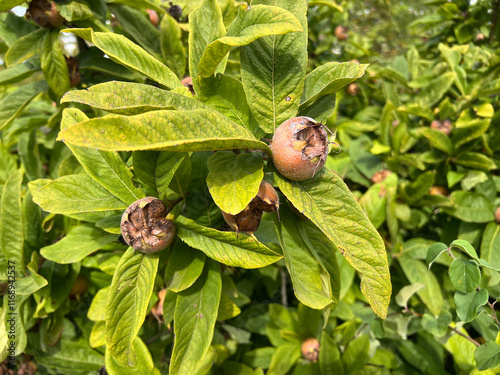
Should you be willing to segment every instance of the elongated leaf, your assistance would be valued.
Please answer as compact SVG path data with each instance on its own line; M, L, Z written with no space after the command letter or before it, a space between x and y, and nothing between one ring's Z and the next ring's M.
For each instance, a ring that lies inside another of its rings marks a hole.
M70 86L68 67L60 45L58 30L52 30L46 34L41 47L41 64L42 70L51 90L55 93L58 98L62 97L63 94L69 90Z
M130 204L139 199L145 197L144 192L140 189L135 187L132 181L133 176L132 174L117 152L109 151L103 151L75 146L67 145L71 150L80 163L91 177L98 183L116 197L125 203ZM61 129L63 130L81 121L88 120L88 117L81 111L75 108L70 109L66 108L63 112L63 117L61 123Z
M480 223L494 221L493 208L489 200L481 194L463 191L454 191L450 196L454 206L453 209L443 208L443 210L463 221L468 222L475 222Z
M115 115L92 119L77 124L59 133L58 139L73 145L97 148L103 150L117 151L144 150L197 151L242 148L260 149L270 153L269 147L264 143L258 140L247 130L234 123L224 116L212 111L199 109L191 111L156 111L134 116L121 116Z
M297 219L291 211L282 206L281 211L280 241L283 249L286 265L292 281L294 293L298 300L305 305L315 309L321 309L333 303L330 282L330 276L318 263L318 262L312 254L304 240L300 235L299 224Z
M4 0L0 5L0 11L5 11L9 10L14 7L24 3L24 1L22 0Z
M114 61L123 65L134 71L141 73L170 89L177 87L182 87L179 78L168 67L122 35L109 32L94 32L91 28L85 29L65 29L64 32L69 32L90 42L100 49Z
M273 133L276 128L284 121L295 116L299 106L305 77L307 61L307 21L306 16L307 4L305 0L263 0L252 2L252 7L258 4L262 4L278 6L288 11L297 17L304 31L299 33L292 33L284 35L262 37L249 45L241 48L241 69L242 81L251 110L260 127L268 133Z
M453 84L456 78L456 73L452 72L448 72L441 75L435 79L426 87L421 91L417 98L417 102L421 105L430 107L437 103L449 89Z
M198 366L200 360L207 352L212 340L222 289L222 284L220 272L220 267L215 261L207 260L203 274L191 288L179 293L174 314L174 329L175 339L169 371L170 374L188 375L192 375Z
M68 175L55 180L41 179L33 181L28 184L33 196L33 201L41 206L45 211L53 213L69 214L96 211L120 210L127 209L128 205L114 197L91 177L85 174L78 175Z
M443 297L439 283L434 274L430 271L427 268L423 263L415 259L412 259L407 256L402 256L397 259L406 277L407 277L411 284L424 283L425 287L416 291L417 293L429 310L436 316L440 314L443 304Z
M264 267L279 260L282 256L245 234L237 234L233 232L222 232L214 229L201 226L197 224L193 221L182 216L178 216L176 220L176 228L179 238L190 246L202 251L209 257L227 265L250 269Z
M319 363L320 371L321 375L325 375L334 374L343 375L344 371L342 363L340 359L340 351L335 341L327 332L323 330L321 334L320 348L319 355Z
M195 109L206 109L210 108L198 101L180 94L168 91L153 86L138 83L113 81L95 85L85 90L74 90L69 92L61 99L61 103L74 102L84 104L113 113L129 115L135 115L150 111L165 109L180 109L184 110Z
M369 64L346 63L330 62L320 66L307 75L305 80L304 89L301 100L301 106L306 106L310 103L317 100L322 96L332 94L339 90L343 87L353 82L357 79L363 76L368 65Z
M480 136L486 132L491 122L491 119L474 119L476 120L457 122L456 127L458 127L454 130L452 139L456 149L459 150L459 145L460 146L480 137Z
M20 87L11 93L3 97L0 101L0 131L12 123L13 120L19 116L24 108L30 103L33 98L41 92L46 90L48 86L45 81L40 81L27 84Z
M487 225L482 237L481 246L480 250L481 258L487 261L497 268L500 268L500 225L493 222Z
M194 249L179 240L174 246L168 262L165 277L165 284L168 289L176 292L180 292L192 286L201 274L203 270L206 258L205 254L198 250Z
M226 31L223 21L222 13L216 0L204 0L198 8L189 14L189 69L190 75L193 79L193 84L197 92L197 88L198 66L203 54L208 44L225 35ZM220 65L219 72L222 73L225 69L225 61Z
M262 180L264 176L263 169L263 163L261 155L253 153L238 154L228 151L219 151L210 157L207 162L209 173L207 179L207 184L214 201L222 211L235 215L243 211L250 202L257 194Z
M168 14L165 14L160 25L160 45L163 58L167 65L179 78L183 78L186 71L186 65L187 61L185 48L182 42L182 31L175 19Z
M253 119L242 84L236 79L230 76L221 74L217 74L217 76L204 79L198 78L198 98L204 103L224 114L238 124L243 126L250 130L253 134L257 134L259 130L258 124Z
M278 347L275 352L272 356L270 366L267 375L278 375L285 374L292 368L296 361L300 358L301 354L300 347L300 343L286 343Z
M218 39L208 45L205 50L199 63L199 74L203 77L208 77L213 74L219 64L227 54L232 47L244 46L249 44L261 37L269 35L281 35L293 32L299 32L304 30L296 17L285 9L273 6L258 5L248 6L246 3L241 5L238 14L229 27L225 36Z
M26 62L10 68L0 71L0 85L5 85L9 84L16 83L32 75L32 74L41 68L34 63Z
M454 247L459 249L470 256L471 257L476 260L479 260L478 257L477 253L473 246L467 241L459 239L458 240L454 240L450 245L450 247Z
M5 259L9 266L14 266L8 271L15 270L16 275L24 274L25 268L25 261L23 257L23 246L24 240L23 223L21 203L21 187L23 176L23 170L18 170L12 174L3 187L0 205L0 243Z
M8 67L11 67L20 63L30 58L37 54L40 50L42 43L46 34L50 32L49 30L40 28L18 39L12 44L8 50L5 55L5 60Z
M84 225L80 225L73 228L66 237L54 244L41 249L41 254L47 259L52 260L58 263L73 263L83 260L86 256L108 244L117 240L117 235L107 233L100 229Z
M381 317L385 317L391 293L391 286L385 247L380 236L361 209L347 187L338 175L324 168L314 179L301 182L292 182L275 173L277 185L294 206L314 223L336 246L353 267L361 273L361 290L367 298L375 313Z
M443 151L449 155L453 154L453 146L449 138L445 134L440 131L436 129L428 128L420 128L419 131L423 136L429 140L432 145L442 151Z
M132 248L128 248L120 260L115 271L106 307L106 340L109 351L118 362L132 367L137 363L133 345L134 340L145 318L149 301L152 293L159 260L159 254L145 254L137 252Z
M468 167L476 169L488 171L490 170L497 169L496 163L490 158L483 154L476 152L464 152L452 160L456 163Z
M110 374L131 375L160 375L160 371L155 368L153 360L147 346L139 337L135 337L133 344L134 351L137 355L137 362L136 366L131 367L123 365L115 360L108 347L106 347L105 360L106 371Z

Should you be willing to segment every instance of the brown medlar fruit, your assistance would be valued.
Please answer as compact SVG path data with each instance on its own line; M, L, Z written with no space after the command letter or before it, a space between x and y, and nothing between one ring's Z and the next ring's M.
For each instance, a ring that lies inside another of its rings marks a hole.
M319 355L320 345L319 341L315 338L308 338L302 343L301 347L301 351L304 358L311 362L316 362L318 359Z
M336 27L334 31L335 35L339 41L345 41L348 37L347 28L343 26L340 25Z
M47 28L52 28L60 26L65 20L60 14L57 8L55 3L47 0L32 0L29 5L26 15L28 19L32 19L35 23L42 27Z
M192 95L195 95L195 91L194 90L192 78L189 76L187 76L181 80L181 84L186 87L188 88Z
M230 227L238 233L243 232L252 233L256 231L259 227L263 212L272 212L277 211L279 204L279 197L276 191L271 184L264 180L263 180L260 185L258 193L246 207L243 211L235 215L230 214L222 211L223 218Z
M348 85L346 89L347 94L351 96L356 96L358 95L360 91L360 87L355 83L352 83Z
M374 174L371 178L371 182L374 184L384 181L392 172L388 170L382 170L374 173Z
M171 243L175 234L175 226L173 222L166 219L167 211L165 205L161 200L154 197L147 197L138 200L130 205L126 210L122 216L121 223L121 233L126 243L134 249L147 254L158 252L168 247Z
M324 125L311 118L302 116L289 119L280 125L275 132L270 146L274 164L280 173L285 177L291 180L298 181L302 181L312 177L325 165L328 152L328 137Z
M447 196L448 194L448 190L446 187L442 186L434 186L429 189L429 194L432 195L436 195Z
M430 127L433 129L439 130L440 131L446 135L448 135L451 133L452 129L452 124L450 120L445 120L442 122L437 120L433 120L431 123Z

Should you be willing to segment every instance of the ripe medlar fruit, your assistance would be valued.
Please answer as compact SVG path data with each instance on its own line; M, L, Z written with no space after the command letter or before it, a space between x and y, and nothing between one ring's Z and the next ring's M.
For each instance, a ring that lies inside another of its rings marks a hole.
M130 205L126 210L122 216L121 223L121 233L126 243L134 249L147 254L155 253L165 249L171 244L175 234L175 227L174 223L166 219L167 211L165 205L161 200L154 197L147 197L138 200Z
M345 41L348 37L347 28L343 26L340 25L336 27L334 31L335 35L339 41Z
M348 85L346 89L347 94L351 96L356 96L358 95L360 91L360 87L355 83L352 83Z
M495 210L494 214L495 218L495 222L498 224L500 224L500 207L497 207Z
M320 345L319 341L315 338L308 338L302 343L301 347L301 351L304 358L311 362L316 362L318 359L319 355Z
M325 165L328 152L328 140L326 131L324 125L311 118L302 116L290 119L281 124L275 131L271 144L271 148L274 165L283 176L291 180L298 181L302 181L312 177Z
M26 15L28 19L32 19L35 23L42 27L47 28L52 28L60 26L65 20L60 14L54 2L51 2L47 0L32 0L29 5Z
M181 80L181 84L186 87L188 88L192 95L195 95L195 91L194 91L192 78L189 76L187 76Z
M452 124L450 120L445 120L442 122L437 120L433 120L431 123L430 127L433 129L439 130L440 131L446 135L448 135L451 133L452 129Z
M276 191L271 184L264 180L263 180L260 185L258 193L246 207L243 211L235 215L230 214L222 211L223 217L227 224L238 233L241 232L253 233L258 229L263 212L272 212L277 211L279 203L279 197Z
M392 172L388 170L382 170L375 172L373 176L371 177L371 181L373 184L381 182L385 180Z
M153 26L158 27L160 21L157 12L151 9L146 9L147 14L148 13L150 21L153 25Z

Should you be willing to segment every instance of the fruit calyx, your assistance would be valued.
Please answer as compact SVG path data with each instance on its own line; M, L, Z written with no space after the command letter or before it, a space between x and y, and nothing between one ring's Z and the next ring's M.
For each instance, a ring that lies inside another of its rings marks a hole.
M147 197L138 200L129 206L122 216L121 223L121 229L122 235L126 243L133 248L138 251L149 254L158 252L168 247L171 243L175 234L175 226L173 222L166 219L167 211L165 205L161 200L154 197Z

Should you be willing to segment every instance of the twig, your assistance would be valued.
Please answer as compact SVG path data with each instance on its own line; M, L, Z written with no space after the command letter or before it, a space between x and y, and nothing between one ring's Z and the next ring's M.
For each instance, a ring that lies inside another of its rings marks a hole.
M173 332L169 329L162 331L157 334L146 341L146 344L149 344L155 341L159 338L167 334L172 333Z
M494 9L492 17L492 25L489 37L489 43L492 44L494 40L494 35L496 31L496 28L499 15L500 2L499 0L495 0L494 5Z
M456 333L461 336L473 343L474 345L479 346L481 345L476 341L468 336L464 334L455 328L449 325L448 324L448 328Z

